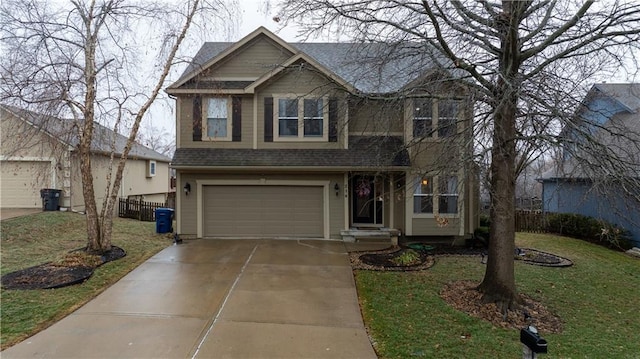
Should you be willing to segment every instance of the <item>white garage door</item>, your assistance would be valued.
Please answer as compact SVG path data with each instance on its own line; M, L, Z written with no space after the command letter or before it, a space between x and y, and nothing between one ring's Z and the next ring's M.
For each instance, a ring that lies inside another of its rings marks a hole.
M307 237L322 238L324 232L323 187L316 186L203 186L203 233L205 237Z
M0 206L6 208L33 208L42 207L42 201L40 195L40 189L45 188L50 188L51 184L51 166L50 162L19 161L2 161L0 164Z

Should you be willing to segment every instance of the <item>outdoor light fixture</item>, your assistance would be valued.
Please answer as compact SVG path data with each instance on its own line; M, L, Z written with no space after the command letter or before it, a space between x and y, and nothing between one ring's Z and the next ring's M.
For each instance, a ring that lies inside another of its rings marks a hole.
M338 183L336 181L334 188L336 196L339 196L340 187Z
M191 190L191 186L190 183L187 182L184 186L183 188L185 193L185 195L188 195L189 194Z

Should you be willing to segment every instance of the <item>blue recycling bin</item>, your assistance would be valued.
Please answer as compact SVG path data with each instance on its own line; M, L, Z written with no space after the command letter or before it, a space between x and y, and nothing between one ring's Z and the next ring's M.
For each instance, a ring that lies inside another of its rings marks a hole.
M170 208L158 208L155 210L156 224L156 233L169 233L173 232L172 223L174 210Z

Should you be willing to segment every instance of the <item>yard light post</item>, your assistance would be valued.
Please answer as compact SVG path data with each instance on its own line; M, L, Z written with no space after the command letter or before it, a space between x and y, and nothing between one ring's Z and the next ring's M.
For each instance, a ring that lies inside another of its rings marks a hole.
M538 354L543 354L547 353L547 341L539 335L536 327L530 324L531 317L525 312L525 318L529 324L526 328L522 328L520 332L520 340L523 345L523 359L536 359Z

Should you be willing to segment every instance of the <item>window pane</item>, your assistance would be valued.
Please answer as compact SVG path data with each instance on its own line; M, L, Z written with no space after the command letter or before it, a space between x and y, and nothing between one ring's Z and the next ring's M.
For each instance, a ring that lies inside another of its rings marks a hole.
M455 176L440 176L439 179L439 184L438 188L440 194L457 194L458 189L457 188L457 177Z
M415 195L414 198L414 213L433 213L433 196L431 195Z
M323 118L323 99L304 99L304 118Z
M208 102L207 118L227 118L227 98L210 98Z
M449 137L455 135L457 131L457 119L459 103L458 101L450 100L442 100L438 102L438 137Z
M298 99L278 99L278 105L279 119L278 126L279 136L291 136L298 137Z
M304 99L303 103L304 105L304 136L323 136L323 103L322 99Z
M433 182L432 177L425 177L418 179L419 182L417 183L414 198L414 213L433 213Z
M297 118L295 119L280 119L279 122L279 136L297 136L298 134L298 122Z
M442 213L453 214L457 213L457 204L458 196L456 195L440 195L439 202L439 212Z
M298 99L279 99L278 105L279 111L279 118L298 118Z
M413 133L413 137L425 137L431 135L432 131L432 99L418 99L414 100L414 117L413 126L414 124Z
M458 185L456 176L441 176L439 179L438 190L439 188L439 213L457 213L458 191Z
M321 119L305 119L304 122L304 136L322 136L323 134L323 120Z
M207 136L213 138L223 138L227 137L227 118L207 118Z
M209 98L207 104L207 136L211 138L223 138L227 137L227 119L228 115L227 98Z
M432 116L432 100L433 99L430 98L426 99L418 99L414 100L414 106L415 104L414 113L414 118L431 118Z

